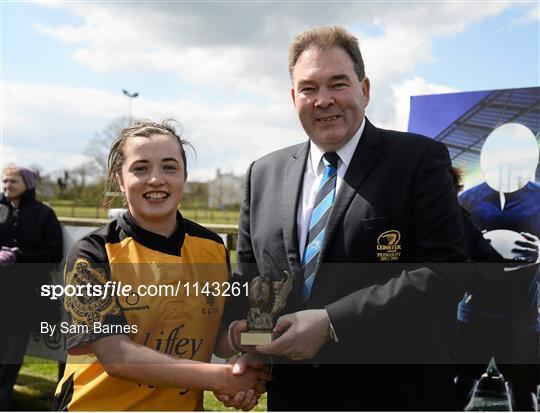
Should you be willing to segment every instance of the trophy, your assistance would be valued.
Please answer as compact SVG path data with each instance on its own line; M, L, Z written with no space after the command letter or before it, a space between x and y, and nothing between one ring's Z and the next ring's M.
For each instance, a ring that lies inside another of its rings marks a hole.
M251 281L249 288L248 297L251 307L248 313L247 318L248 331L241 333L240 341L242 345L257 345L266 344L270 342L274 339L274 335L272 331L274 326L274 317L284 308L287 297L292 289L293 283L293 278L284 270L284 278L280 281L275 281L271 282L269 278L262 275L255 278Z

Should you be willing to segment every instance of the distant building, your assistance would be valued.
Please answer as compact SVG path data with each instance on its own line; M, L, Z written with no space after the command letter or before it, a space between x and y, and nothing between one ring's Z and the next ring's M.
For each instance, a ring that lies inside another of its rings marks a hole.
M220 209L231 206L240 205L242 201L244 193L244 179L231 173L222 173L218 167L216 174L216 178L208 183L208 207Z
M185 208L207 208L208 200L208 183L206 182L193 181L188 178L184 188L184 192L183 196L182 205Z

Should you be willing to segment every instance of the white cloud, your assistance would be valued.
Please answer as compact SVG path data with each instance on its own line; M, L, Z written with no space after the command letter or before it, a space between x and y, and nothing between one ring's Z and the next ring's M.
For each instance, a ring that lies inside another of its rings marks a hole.
M70 166L83 160L81 154L91 138L106 127L111 120L125 115L125 99L117 94L92 89L12 82L7 82L4 86L5 118L2 143L5 147L4 162L40 163L46 170L61 169L63 165ZM268 152L303 140L304 136L297 124L292 106L287 99L281 104L255 105L238 102L224 106L218 102L209 102L192 96L188 99L164 100L160 101L138 98L133 107L133 117L149 118L157 121L172 117L180 121L184 127L186 138L191 141L198 154L190 168L192 177L212 178L216 168L243 174L251 160Z
M3 82L4 115L3 134L4 144L16 144L21 147L51 149L69 149L73 151L83 148L79 143L91 137L93 132L92 127L101 122L106 124L107 119L118 117L124 114L125 101L123 97L106 92L89 88L81 88L77 89L62 86L34 83L10 82ZM70 137L63 142L60 137Z
M42 24L35 26L41 33L52 36L65 43L75 43L79 45L73 56L81 63L101 73L131 71L143 69L174 73L183 80L204 87L216 87L227 93L248 92L267 98L275 98L274 90L288 85L287 70L287 46L293 36L302 30L316 25L331 24L342 25L358 33L371 76L377 76L383 82L401 81L417 63L430 61L432 41L435 37L452 35L460 32L474 22L499 13L509 7L508 3L494 2L482 3L482 7L475 7L468 3L421 2L407 3L343 3L294 3L289 2L255 3L191 3L77 3L62 3L66 9L83 20L83 24L51 27ZM379 27L383 32L382 36L371 36L364 31Z
M70 169L80 165L89 160L86 156L68 151L62 151L57 149L53 150L45 147L27 148L23 148L15 146L1 144L0 171L5 166L12 163L19 164L26 166L32 166L37 165L42 166L52 166L45 169L46 172L55 171L65 169ZM58 163L58 159L62 159L62 163Z
M540 20L540 4L536 4L528 8L527 8L524 14L518 18L514 19L512 22L512 27L517 27L525 25L531 23L538 23Z
M402 84L392 86L392 96L395 102L395 118L387 125L384 127L402 130L407 130L410 108L410 100L411 96L431 94L451 93L460 91L455 88L443 85L432 84L420 77L416 76L413 78L405 80Z
M242 174L250 161L272 150L302 141L304 137L290 102L287 66L287 45L296 33L315 25L340 24L358 35L366 63L367 73L372 82L372 98L367 112L371 119L381 126L405 129L410 94L453 91L450 86L436 85L413 75L416 65L433 60L432 44L436 37L456 35L474 23L504 11L512 3L490 2L472 5L466 2L318 3L276 2L267 3L175 2L168 3L62 2L42 5L70 11L80 22L54 26L47 22L38 22L33 26L37 32L69 45L75 59L83 65L101 74L144 72L171 73L193 88L188 97L171 94L167 99L153 100L140 96L134 103L134 115L153 119L176 118L182 122L198 153L190 177L214 177L216 167ZM23 153L42 161L47 169L55 169L78 158L89 140L112 120L125 114L126 100L121 95L88 88L72 88L56 85L9 82L4 85L4 145L9 156L21 157ZM218 97L227 96L227 104L205 97L215 90ZM37 152L57 154L44 159ZM27 148L22 153L12 148Z

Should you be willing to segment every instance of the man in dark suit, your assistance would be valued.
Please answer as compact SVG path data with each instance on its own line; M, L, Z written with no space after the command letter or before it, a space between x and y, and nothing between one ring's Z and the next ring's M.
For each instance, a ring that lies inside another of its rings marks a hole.
M261 273L278 281L285 270L294 277L294 287L274 330L281 336L271 343L255 347L259 353L274 355L273 380L269 387L268 410L451 410L455 409L450 359L449 325L454 322L456 305L464 290L454 271L420 263L445 263L465 260L465 236L460 210L453 189L448 151L443 144L421 136L376 128L363 116L370 97L370 87L356 38L341 28L325 26L297 35L289 49L289 68L293 84L291 95L302 125L309 138L308 142L274 152L252 163L247 173L246 197L242 205L237 252L239 282L249 280ZM229 330L232 344L240 347L239 333L247 328L245 321L233 323ZM236 318L245 318L247 303L237 303Z

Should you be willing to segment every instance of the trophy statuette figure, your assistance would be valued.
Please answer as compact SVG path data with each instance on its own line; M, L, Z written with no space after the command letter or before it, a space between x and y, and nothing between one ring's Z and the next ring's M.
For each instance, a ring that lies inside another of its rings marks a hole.
M284 278L280 281L275 281L271 282L269 278L263 275L254 278L251 282L249 288L248 297L251 307L248 313L247 318L248 331L241 333L241 345L259 345L266 344L272 341L274 337L272 330L274 326L274 317L284 308L287 297L292 289L293 283L293 278L284 270Z

